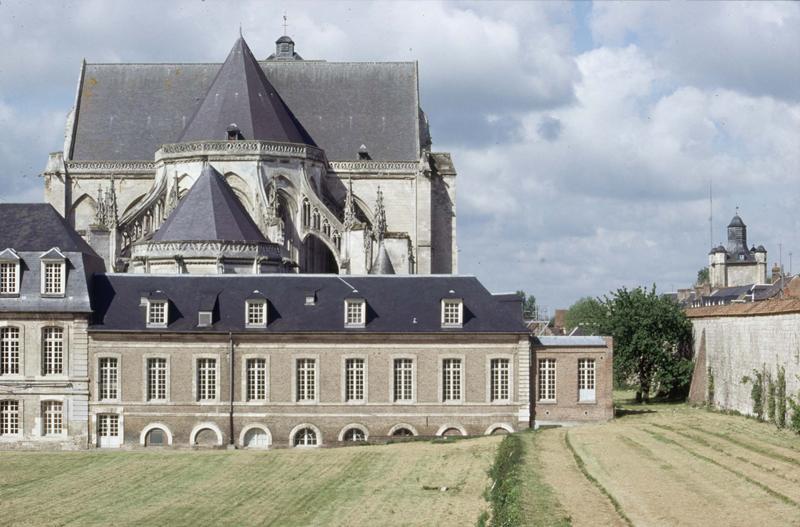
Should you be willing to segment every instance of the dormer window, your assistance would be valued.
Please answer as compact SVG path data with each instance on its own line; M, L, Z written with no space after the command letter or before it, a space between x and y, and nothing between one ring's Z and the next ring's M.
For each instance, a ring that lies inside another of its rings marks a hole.
M364 299L347 299L345 302L345 327L356 328L361 328L365 327L365 318L366 304Z
M55 247L40 257L41 263L41 291L42 295L53 296L64 296L65 292L66 264L66 258L59 249Z
M460 299L443 299L441 309L441 323L443 328L460 328L463 324L463 301Z
M148 328L165 328L168 324L168 301L161 291L157 291L149 297L147 301L146 324Z
M267 325L267 303L265 299L250 299L246 301L246 328L265 328Z
M0 295L19 295L20 271L20 258L13 249L7 248L0 255Z
M305 295L305 305L315 305L316 303L316 292L312 291L308 291Z

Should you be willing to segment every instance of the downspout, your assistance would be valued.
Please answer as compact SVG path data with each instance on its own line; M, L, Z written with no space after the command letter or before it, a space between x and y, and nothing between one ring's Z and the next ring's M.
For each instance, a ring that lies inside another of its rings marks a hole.
M234 429L234 342L232 332L229 332L229 341L230 345L229 360L229 402L230 400L229 409L229 448L235 448Z

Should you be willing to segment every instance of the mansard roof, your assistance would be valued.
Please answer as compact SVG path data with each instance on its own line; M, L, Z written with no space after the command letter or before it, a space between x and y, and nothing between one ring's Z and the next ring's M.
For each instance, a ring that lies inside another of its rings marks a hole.
M357 160L360 144L369 144L372 159L378 161L417 161L421 155L420 133L427 125L420 122L417 66L415 62L382 62L344 63L298 60L294 61L263 61L258 64L287 106L330 160ZM151 160L162 144L176 142L208 92L220 68L220 64L87 64L83 66L71 136L71 151L64 154L71 160Z
M78 252L87 254L97 257L96 253L86 242L49 203L20 203L18 204L0 204L0 250L7 248L13 248L16 252L32 251L45 252L57 246L62 252Z
M277 91L269 81L243 38L239 37L230 52L207 91L202 101L179 138L179 142L226 139L226 127L236 123L244 139L310 144L315 145L314 141L288 108Z
M91 330L151 332L219 332L237 331L277 333L503 333L527 334L521 314L494 297L475 277L446 275L358 276L287 274L241 275L176 275L106 274L95 277L96 318ZM171 305L171 321L166 329L148 329L139 299L157 289L168 295ZM244 304L255 290L261 291L268 301L269 323L265 329L246 329ZM464 303L464 322L462 328L444 330L441 326L441 298L450 294L452 290ZM365 299L367 307L367 319L364 329L344 328L343 319L344 300L355 296ZM204 291L218 291L218 317L211 327L197 328L197 314L201 308ZM309 291L315 291L316 302L311 305L304 303Z
M228 241L267 242L245 208L219 173L214 167L207 163L197 180L153 237L155 242L174 241Z

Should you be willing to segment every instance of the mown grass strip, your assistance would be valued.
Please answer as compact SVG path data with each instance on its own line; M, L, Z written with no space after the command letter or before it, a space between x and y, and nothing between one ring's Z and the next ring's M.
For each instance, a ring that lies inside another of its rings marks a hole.
M588 480L600 490L602 494L606 496L612 504L617 513L624 522L631 527L634 527L632 522L625 513L620 504L612 494L592 475L591 475L586 467L584 462L571 443L569 436L569 432L565 432L565 443L572 454L579 469L587 480Z
M545 479L546 470L542 458L543 454L540 442L545 440L546 434L545 429L554 427L541 427L536 430L531 430L521 434L523 445L522 467L520 473L522 517L525 525L533 527L568 527L572 525L572 519L558 498L555 490ZM549 432L554 434L558 432Z
M800 508L800 504L795 501L791 498L752 478L715 460L697 452L680 443L657 432L644 428L643 431L647 433L660 442L673 445L678 447L683 451L696 458L707 462L729 472L758 487L771 496L795 507Z
M701 432L729 442L748 450L771 458L776 460L781 461L795 465L800 467L800 459L796 459L773 451L769 449L740 440L729 436L725 434L705 429L706 428L698 427L696 429ZM782 445L774 445L779 447Z

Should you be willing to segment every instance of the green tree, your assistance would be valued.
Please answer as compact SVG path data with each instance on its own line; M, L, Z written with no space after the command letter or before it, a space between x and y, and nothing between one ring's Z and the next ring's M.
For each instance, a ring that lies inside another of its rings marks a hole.
M522 297L523 301L523 313L526 318L537 318L538 314L538 306L534 295L527 295L525 291L519 290L515 292Z
M703 267L698 271L697 276L697 285L701 285L710 283L709 267Z
M590 297L586 297L578 300L569 308L565 315L565 328L568 333L572 331L575 327L581 326L587 329L587 333L598 334L606 314L606 308L599 300Z
M654 285L649 291L640 287L629 291L624 287L604 298L606 313L600 328L602 333L614 337L614 373L617 384L634 384L636 388L636 402L648 401L651 393L664 396L675 397L685 394L690 382L693 368L691 343L692 335L692 325L680 307L670 299L657 293Z

